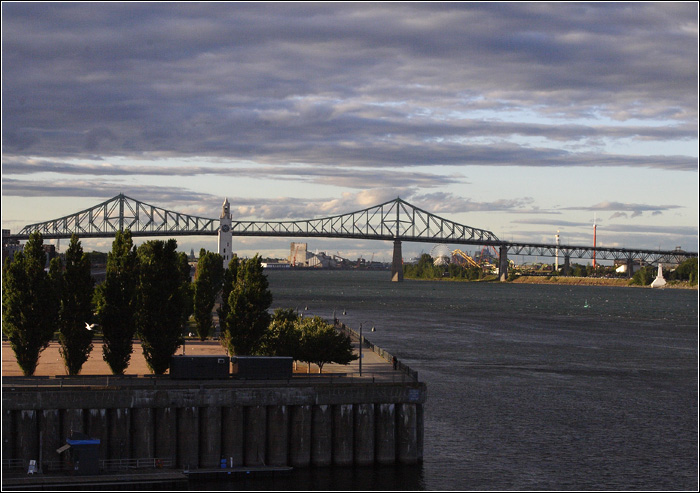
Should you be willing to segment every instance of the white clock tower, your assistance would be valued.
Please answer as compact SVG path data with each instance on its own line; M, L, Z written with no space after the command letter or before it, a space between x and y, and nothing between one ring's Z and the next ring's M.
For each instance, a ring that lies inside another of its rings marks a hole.
M220 218L220 225L218 233L218 252L223 258L224 269L226 269L233 256L232 251L232 230L231 232L232 219L230 211L230 205L228 199L225 199L222 208L222 212Z

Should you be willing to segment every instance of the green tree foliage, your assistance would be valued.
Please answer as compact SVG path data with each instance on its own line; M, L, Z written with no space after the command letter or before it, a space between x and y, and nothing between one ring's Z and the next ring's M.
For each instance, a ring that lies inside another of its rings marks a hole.
M352 344L349 337L339 332L331 325L318 316L300 319L294 323L301 334L299 352L296 359L317 365L321 374L323 366L327 363L347 364L359 358L353 352Z
M445 270L445 266L434 266L434 259L428 254L423 253L421 256L417 264L404 264L404 276L409 278L420 279L434 279L443 277Z
M106 275L106 281L99 285L95 291L95 304L97 309L98 319L104 336L103 357L115 375L122 375L129 364L133 348L132 341L136 331L135 316L137 297L138 267L136 252L130 231L126 230L117 232L112 245L112 249L107 258Z
M279 308L273 313L269 327L264 336L261 342L260 353L269 356L290 356L298 361L301 339L301 334L296 323L300 320L300 317L294 309L287 309Z
M69 375L77 375L88 358L93 347L92 343L93 331L86 329L86 323L92 322L93 312L92 303L94 282L91 275L90 256L84 252L78 237L73 234L65 256L65 268L61 274L57 273L56 283L59 287L59 310L58 317L60 352Z
M213 330L213 321L212 312L217 296L221 290L224 277L223 259L220 255L201 249L200 253L193 287L194 293L194 314L195 326L198 337L203 341L210 336Z
M673 280L686 281L695 286L698 282L698 257L692 258L686 260L678 266L675 270L668 274L668 279ZM666 273L664 273L665 277Z
M434 265L434 259L428 254L422 254L417 264L404 264L404 276L408 278L419 279L440 279L446 277L454 279L477 280L484 278L484 273L481 268L473 266L463 266L456 263L451 263L447 265Z
M655 278L658 271L658 269L651 266L646 266L641 268L633 275L632 279L631 284L638 285L647 286L651 284Z
M575 277L588 277L592 270L592 266L588 265L575 264L571 264L570 271L570 276Z
M250 355L255 354L259 347L270 323L270 317L268 310L272 302L272 295L258 255L253 258L242 261L238 266L235 281L228 297L227 312L225 317L222 321L223 342L226 346L230 354L243 355ZM228 279L232 280L233 274L229 273Z
M138 294L138 306L136 320L137 332L142 341L143 354L150 369L156 374L163 374L170 366L171 357L183 342L182 334L192 306L190 291L190 277L186 254L176 252L177 244L173 238L167 241L153 240L142 244L137 250L139 265Z
M222 331L223 331L230 311L229 304L230 295L236 283L240 263L238 257L234 254L227 267L224 272L221 296L221 301L220 306L217 310ZM227 346L224 339L222 339L222 345Z
M43 238L39 232L31 234L22 252L16 253L12 262L7 262L3 269L2 306L3 310L2 330L8 338L18 364L26 377L34 374L41 352L49 345L56 327L58 304L56 291L45 269L46 257L43 247Z

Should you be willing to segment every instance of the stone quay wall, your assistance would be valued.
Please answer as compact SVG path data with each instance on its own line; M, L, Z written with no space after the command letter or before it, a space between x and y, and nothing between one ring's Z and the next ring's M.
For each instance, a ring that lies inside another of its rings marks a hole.
M110 378L102 385L81 384L81 377L64 377L58 382L51 379L3 378L2 411L3 466L13 461L25 464L34 459L46 469L67 459L57 451L75 431L100 440L100 459L154 459L178 469L218 468L224 458L229 466L286 466L299 467L336 465L409 464L421 462L423 458L423 407L426 397L426 385L419 382L377 382L360 379L321 381L242 382L231 379L219 381L176 381L166 378Z

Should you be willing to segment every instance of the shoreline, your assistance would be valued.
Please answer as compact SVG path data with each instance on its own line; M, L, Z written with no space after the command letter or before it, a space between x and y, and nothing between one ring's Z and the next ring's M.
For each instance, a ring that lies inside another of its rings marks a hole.
M567 285L606 286L619 287L642 288L653 289L649 286L644 286L632 284L630 279L608 278L582 277L544 276L521 276L510 282L512 283L535 284L552 284ZM698 285L693 286L686 282L669 281L664 287L658 289L675 289L698 290Z
M605 286L630 288L653 289L649 286L645 286L630 284L630 279L610 278L582 277L554 276L520 276L515 279L507 282L509 284L546 284L550 285L583 286ZM422 279L406 277L405 280L418 281L435 281L458 282L471 282L475 283L486 282L501 282L496 279L473 280L445 278ZM670 281L662 288L656 289L671 289L698 290L698 285L691 285L687 282Z

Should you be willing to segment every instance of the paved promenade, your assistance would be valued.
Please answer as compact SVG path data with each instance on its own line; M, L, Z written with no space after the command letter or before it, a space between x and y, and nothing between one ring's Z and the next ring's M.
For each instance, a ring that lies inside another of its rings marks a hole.
M400 379L400 372L393 370L392 365L383 358L366 347L363 349L362 378ZM65 367L60 355L58 342L52 342L47 349L41 353L35 376L53 376L66 375ZM192 341L188 340L185 345L178 350L175 354L198 355L222 355L226 354L225 350L218 341ZM111 375L108 364L102 359L102 341L95 341L94 346L87 361L82 368L81 375ZM7 341L2 341L2 376L22 376L22 372L16 362L14 354ZM126 373L133 375L145 375L151 373L146 364L139 341L135 341L131 361ZM348 376L359 377L359 359L348 365L326 364L323 368L323 374L347 374ZM306 363L298 362L295 373L302 374L307 374L309 370ZM311 365L310 374L318 374L319 370L317 365ZM359 353L358 341L354 341L355 353Z

